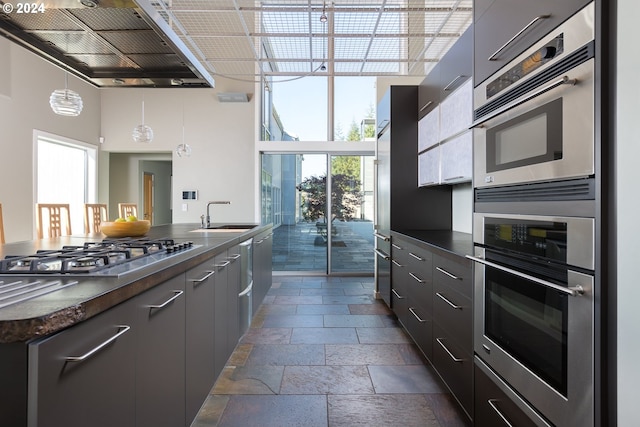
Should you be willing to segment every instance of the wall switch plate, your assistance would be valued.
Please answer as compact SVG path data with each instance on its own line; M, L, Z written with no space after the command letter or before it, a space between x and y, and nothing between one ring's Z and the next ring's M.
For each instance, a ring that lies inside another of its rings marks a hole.
M187 203L183 203L182 206L182 211L184 212L188 211L188 205Z

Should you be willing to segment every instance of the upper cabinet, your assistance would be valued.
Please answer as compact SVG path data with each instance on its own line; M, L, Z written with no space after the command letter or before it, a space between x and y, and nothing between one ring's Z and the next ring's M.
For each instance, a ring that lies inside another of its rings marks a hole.
M473 39L474 51L473 78L475 87L508 63L527 48L585 6L591 0L538 0L534 1L524 0L474 0L474 35Z
M418 132L418 186L422 187L471 181L472 173L472 150L470 126L472 122L473 98L472 70L473 66L473 30L470 26L425 79L419 89Z
M472 54L473 42L473 30L470 26L425 78L419 87L418 104L418 119L420 119L429 113L466 81L472 76L473 66L473 58Z

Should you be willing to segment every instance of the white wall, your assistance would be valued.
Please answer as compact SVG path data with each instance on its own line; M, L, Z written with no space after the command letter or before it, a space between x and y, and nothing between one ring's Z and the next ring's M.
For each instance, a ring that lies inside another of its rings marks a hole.
M103 151L118 153L139 153L139 158L144 160L144 153L166 153L173 160L173 181L172 206L174 223L199 222L209 200L230 200L232 205L211 207L212 220L218 222L250 222L260 219L256 215L257 188L255 184L257 163L255 153L255 100L252 83L227 82L217 78L215 89L178 88L156 89L112 88L102 90L102 136L106 139L102 146ZM154 130L154 140L149 144L138 144L133 141L131 135L132 129L141 122L141 108L143 96L145 103L145 123ZM217 91L252 93L251 101L247 103L220 103L215 95ZM182 142L183 116L184 105L184 129L185 141L193 150L190 158L179 158L174 151L177 145ZM195 201L181 201L181 195L183 190L197 190L200 198ZM182 210L182 204L187 204L187 211ZM108 193L115 194L112 187Z
M32 239L34 227L33 172L33 133L34 129L97 145L100 128L100 94L98 89L70 75L69 80L69 88L79 93L83 99L84 109L79 117L65 117L54 114L49 105L49 97L52 91L64 88L64 71L44 61L32 53L0 36L0 99L0 148L3 152L0 156L0 201L3 207L5 237L8 242Z
M638 187L640 180L640 147L638 127L638 112L640 112L640 85L638 85L638 73L640 69L640 59L637 54L637 41L640 36L638 21L640 14L640 3L636 0L618 0L618 18L617 101L617 122L616 159L618 243L617 253L618 295L618 349L618 427L634 427L640 425L640 413L638 409L637 398L638 386L640 382L640 313L638 309L640 300L640 276L637 261L640 217L640 202Z

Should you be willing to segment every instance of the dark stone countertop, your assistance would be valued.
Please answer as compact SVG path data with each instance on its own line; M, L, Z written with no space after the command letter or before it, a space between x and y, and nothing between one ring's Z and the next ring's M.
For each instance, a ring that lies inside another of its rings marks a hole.
M24 342L50 334L92 317L210 259L235 245L270 229L271 225L256 227L247 231L229 231L199 230L199 224L170 224L152 227L145 237L152 238L171 238L178 242L183 241L192 241L199 247L173 255L167 259L119 276L94 277L87 275L39 275L35 277L22 275L0 275L0 285L27 278L31 280L60 280L66 282L78 281L77 283L56 291L18 303L0 308L0 343ZM97 235L80 235L5 244L0 247L0 260L9 255L29 255L40 249L58 249L65 245L80 245L87 241L100 241L106 237L100 233Z
M455 255L460 256L473 255L473 239L472 234L454 231L442 230L391 230L391 236L395 235L399 237L409 238L414 243L420 245L425 245Z

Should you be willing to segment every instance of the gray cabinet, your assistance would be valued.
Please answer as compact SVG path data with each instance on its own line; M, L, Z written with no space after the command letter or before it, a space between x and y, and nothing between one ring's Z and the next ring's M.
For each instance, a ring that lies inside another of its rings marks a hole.
M473 332L472 299L472 268L471 261L462 257L442 252L434 255L433 259L434 313L434 349L433 364L436 369L469 416L473 418L473 345L472 338Z
M241 257L239 244L227 250L227 259L231 263L227 265L227 340L227 351L230 356L233 351L240 338L239 294L241 290Z
M138 331L136 335L137 345L135 358L136 362L135 376L136 384L136 426L162 426L173 427L182 425L185 421L185 275L181 274L147 291L131 300L135 308Z
M429 360L469 417L473 419L473 349L472 334L473 330L472 303L472 263L464 257L440 250L432 246L394 234L392 252L392 308L400 321L421 351Z
M405 245L402 241L398 241L391 244L391 283L390 306L401 324L406 328L408 319L408 297L407 293L408 285L408 275L407 271L408 267L408 251Z
M228 290L227 286L228 276L228 271L227 266L231 263L227 258L227 252L225 251L214 258L215 277L214 296L214 325L215 329L214 336L214 368L215 376L218 377L224 367L229 356L227 337L227 326L229 321L228 310L228 301L227 296Z
M270 229L254 237L253 243L253 278L254 282L252 307L254 316L264 298L271 287L272 283L272 241L273 231Z
M29 344L29 365L36 374L29 377L28 426L47 426L84 427L89 423L95 427L135 426L136 403L135 366L134 356L136 343L135 313L133 306L125 303L69 329Z
M412 244L405 243L408 251L407 261L407 309L409 312L407 316L407 330L426 357L430 360L433 356L432 335L433 318L432 285L432 254Z
M539 415L498 377L480 360L476 358L474 370L474 426L503 426L532 427L549 425L546 421L542 420Z
M418 115L418 119L421 119L433 110L445 99L453 93L466 81L472 77L473 65L473 28L469 27L429 73L419 86Z
M186 274L185 296L187 308L186 313L185 379L186 387L186 408L185 425L190 425L210 391L215 381L216 377L214 366L214 327L215 323L214 312L215 271L212 259L196 267L189 270Z
M519 0L474 0L474 72L473 74L475 87L512 60L527 48L590 2L586 0L539 0L535 1Z

